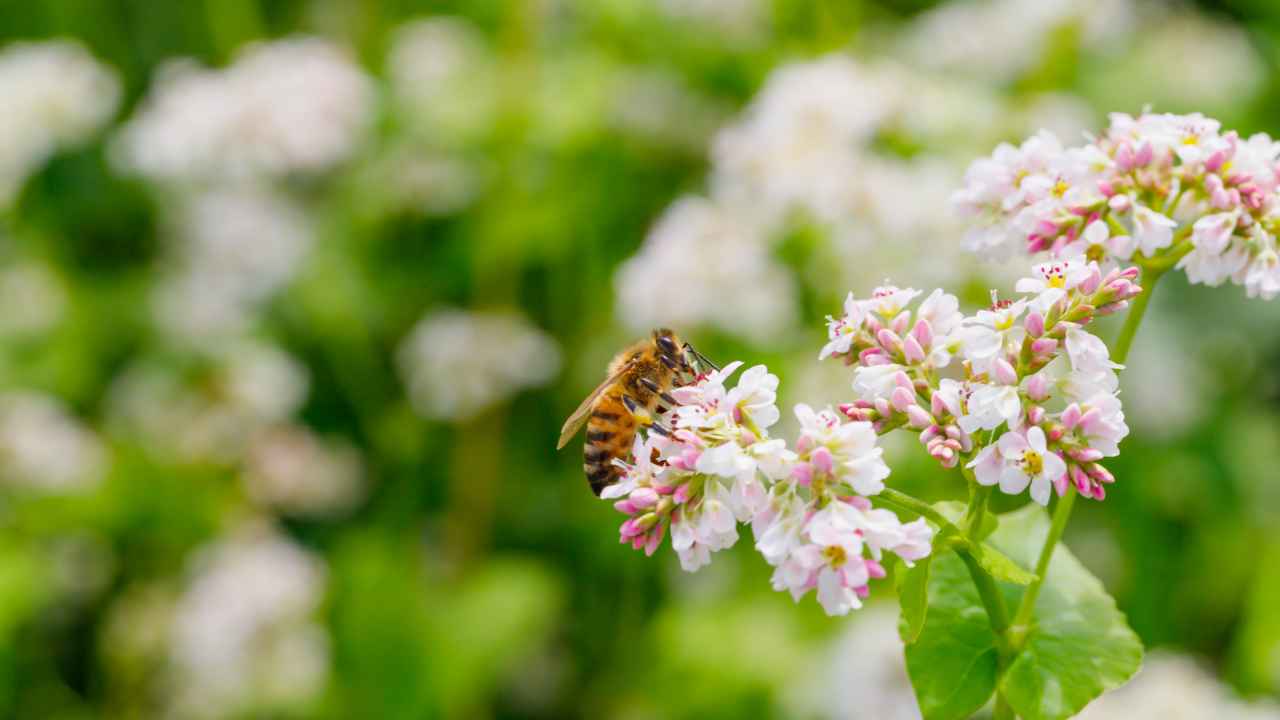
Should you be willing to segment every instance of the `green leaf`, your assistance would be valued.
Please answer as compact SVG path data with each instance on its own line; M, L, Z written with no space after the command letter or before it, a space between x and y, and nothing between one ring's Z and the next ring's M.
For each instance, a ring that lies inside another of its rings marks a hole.
M905 600L900 632L906 645L907 667L923 716L929 720L945 720L968 717L986 705L997 685L1019 716L1027 720L1066 718L1076 714L1095 697L1124 683L1137 669L1142 656L1142 645L1100 583L1075 559L1064 545L1058 545L1037 601L1033 622L1022 651L1008 660L1006 672L997 680L999 664L997 641L973 583L962 561L950 551L933 558L927 580L927 614L922 627L914 634ZM1026 579L1024 567L1033 566L1048 531L1049 521L1040 507L1030 506L1000 517L998 528L974 554L980 565L998 579L1010 612L1017 606L1025 589L1013 581Z
M1126 682L1138 669L1144 652L1140 641L1101 584L1062 544L1055 551L1035 608L1035 621L1022 651L1013 658L1000 682L1001 691L1018 715L1029 720L1067 718L1075 715L1097 696ZM1049 530L1049 521L1042 509L1032 506L1003 516L1000 529L992 538L992 543L1016 559L1028 564L1033 563Z
M903 562L895 576L895 582L900 601L901 615L901 635L904 643L910 644L915 642L924 626L928 610L928 585L932 555L916 562L914 566L909 568Z
M941 501L932 506L953 523L963 528L967 507L965 503L957 501ZM977 535L978 539L986 539L998 529L999 518L996 514L987 512L984 517Z
M963 562L953 553L947 552L933 558L927 580L928 594L928 611L922 627L913 641L905 609L899 629L906 646L907 669L923 716L930 720L946 720L968 718L987 703L996 688L998 655L988 619Z
M970 551L976 561L985 570L996 580L1024 586L1029 584L1036 578L1034 574L1024 569L1017 563L988 543L979 543L971 546Z

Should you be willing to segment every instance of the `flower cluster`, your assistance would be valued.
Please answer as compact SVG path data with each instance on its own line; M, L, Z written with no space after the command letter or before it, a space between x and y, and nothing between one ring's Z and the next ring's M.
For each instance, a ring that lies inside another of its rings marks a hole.
M1245 286L1249 296L1270 299L1280 293L1280 259L1275 236L1280 228L1280 145L1264 133L1244 139L1233 131L1223 132L1218 122L1200 115L1143 114L1137 117L1116 113L1105 133L1080 147L1064 148L1054 135L1043 131L1017 147L1004 143L968 169L964 186L952 199L960 212L978 220L966 238L971 249L997 253L1019 245L1031 253L1046 251L1058 259L1082 255L1104 264L1134 261L1163 268L1176 262L1191 282L1217 286L1228 279Z
M856 400L839 408L851 420L868 422L880 433L904 426L918 431L921 444L945 468L964 462L982 486L998 484L1005 493L1018 494L1029 488L1032 500L1047 505L1051 487L1061 495L1072 484L1081 494L1101 500L1113 476L1096 461L1118 454L1118 441L1128 433L1117 392L1116 368L1103 342L1082 328L1096 316L1120 310L1139 292L1136 268L1104 272L1098 262L1079 257L1035 266L1032 276L1018 282L1019 299L1001 300L969 317L959 313L957 298L935 290L913 311L907 307L921 292L889 286L878 288L870 299L848 297L841 317L828 319L829 339L821 358L840 358L855 367L852 385Z
M813 588L828 614L843 614L859 606L871 579L885 575L879 560L886 549L909 561L928 555L933 531L922 519L904 524L890 511L873 508L866 496L880 492L888 472L870 422L853 422L831 410L815 411L803 404L794 409L803 429L793 449L767 432L781 418L776 403L777 378L760 365L744 371L732 389L724 384L742 365L736 361L722 370L703 374L669 393L674 404L661 413L662 423L637 436L631 460L620 480L601 494L629 517L620 528L621 541L652 555L669 529L672 546L686 570L693 571L709 563L711 553L732 546L738 539L738 523L751 522L759 551L774 568L774 589L790 591L797 600Z

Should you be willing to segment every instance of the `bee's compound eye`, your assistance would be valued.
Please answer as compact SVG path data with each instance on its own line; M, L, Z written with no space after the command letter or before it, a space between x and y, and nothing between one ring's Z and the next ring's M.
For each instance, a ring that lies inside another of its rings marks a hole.
M677 347L672 339L668 336L659 336L656 340L665 353L673 355L677 353Z

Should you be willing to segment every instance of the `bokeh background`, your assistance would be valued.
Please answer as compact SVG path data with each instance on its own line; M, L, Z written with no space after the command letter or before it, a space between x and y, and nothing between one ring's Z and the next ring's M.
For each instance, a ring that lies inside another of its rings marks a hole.
M553 452L561 421L599 380L611 352L657 323L675 326L714 358L765 362L782 377L781 404L843 400L848 374L816 363L825 315L884 280L953 290L975 307L1020 271L967 258L946 201L970 159L1045 127L1071 142L1115 111L1203 111L1244 132L1280 132L1280 6L1261 0L1198 4L1136 0L810 1L806 0L192 0L0 0L0 718L916 718L900 660L892 584L882 581L867 609L835 620L768 588L768 571L745 540L697 575L684 574L667 548L650 560L616 542L618 515L587 492L577 448ZM1066 541L1116 596L1153 654L1136 682L1086 711L1089 718L1280 718L1280 306L1168 278L1122 378L1130 435L1108 501L1079 509ZM893 483L934 500L963 494L907 437L891 440Z

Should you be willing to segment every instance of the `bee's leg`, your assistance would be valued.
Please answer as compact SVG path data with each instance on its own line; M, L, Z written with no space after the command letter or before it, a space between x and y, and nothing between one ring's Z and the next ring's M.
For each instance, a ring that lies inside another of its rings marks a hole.
M670 429L659 423L655 423L649 426L648 425L648 430L664 437L671 437L672 434Z
M647 409L634 400L629 395L623 394L622 400L629 413L636 419L637 423L643 426L648 426L653 424L653 418Z
M648 378L640 378L639 381L643 386L658 397L667 409L673 407L677 404L674 398L669 394L663 391L657 384Z

